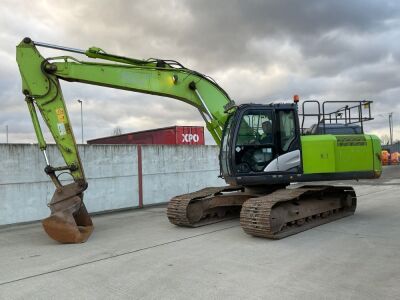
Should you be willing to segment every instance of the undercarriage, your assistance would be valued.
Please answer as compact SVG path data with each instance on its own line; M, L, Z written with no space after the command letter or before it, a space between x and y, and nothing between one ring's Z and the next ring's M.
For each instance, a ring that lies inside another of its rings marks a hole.
M241 226L246 233L254 236L275 239L280 239L341 218L354 214L357 200L353 187L331 186L303 186L295 189L287 188L269 189L265 191L249 190L242 187L225 187L207 188L193 193L181 195L173 198L168 205L167 214L170 222L178 226L197 227L239 217Z

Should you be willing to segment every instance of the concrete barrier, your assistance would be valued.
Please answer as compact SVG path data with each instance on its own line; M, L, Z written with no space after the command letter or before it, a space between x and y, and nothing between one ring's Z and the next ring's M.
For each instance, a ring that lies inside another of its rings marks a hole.
M219 186L226 183L217 177L219 173L218 160L218 148L214 146L181 146L147 145L143 146L129 145L80 145L79 149L89 186L84 199L86 205L90 213L119 209L139 207L141 203L148 205L167 202L173 196L197 190L207 186ZM50 201L55 189L53 184L43 170L45 166L44 159L41 152L36 145L16 144L1 144L0 149L0 159L2 166L0 170L0 225L19 223L39 220L49 215L49 210L46 205ZM55 145L49 145L47 152L52 165L57 166L64 165ZM65 184L71 179L64 173L60 178Z

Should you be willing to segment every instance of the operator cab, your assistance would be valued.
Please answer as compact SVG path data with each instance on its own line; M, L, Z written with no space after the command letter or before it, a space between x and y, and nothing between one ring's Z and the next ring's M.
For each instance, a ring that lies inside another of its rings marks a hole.
M220 155L221 169L222 175L228 183L235 184L257 185L261 183L269 182L274 183L282 181L287 181L286 178L292 174L297 174L301 171L300 150L300 132L297 114L297 108L295 104L278 104L264 105L250 104L240 106L228 121L223 136Z

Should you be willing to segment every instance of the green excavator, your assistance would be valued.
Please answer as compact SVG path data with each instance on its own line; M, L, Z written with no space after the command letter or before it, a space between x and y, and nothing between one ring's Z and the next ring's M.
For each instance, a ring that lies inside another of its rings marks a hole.
M351 186L308 185L292 188L292 183L339 180L377 179L381 174L380 141L376 136L363 133L363 123L371 119L371 101L334 101L344 105L328 113L328 107L332 102L303 101L300 115L297 96L292 103L250 104L237 105L221 87L211 78L192 70L173 60L155 59L141 60L110 54L96 47L83 50L58 46L34 41L26 37L18 46L16 55L22 80L22 91L29 109L39 146L43 153L46 164L45 171L54 183L56 190L49 204L51 215L42 221L44 229L51 238L62 243L75 243L86 242L93 230L93 224L83 202L83 195L88 186L60 85L59 80L64 80L168 97L182 101L195 107L203 118L207 128L220 148L220 175L229 184L224 187L209 187L199 191L174 197L168 204L167 215L170 222L180 226L196 227L240 216L240 224L246 233L256 236L278 239L355 213L357 198ZM52 166L46 153L46 144L36 111L39 110L54 139L65 162L65 166ZM36 47L46 47L81 54L94 60L82 61L70 56L42 57ZM63 185L59 179L59 174L66 172L72 176L74 182ZM316 125L308 132L304 127L304 120L310 117L316 118ZM311 105L310 113L305 109Z

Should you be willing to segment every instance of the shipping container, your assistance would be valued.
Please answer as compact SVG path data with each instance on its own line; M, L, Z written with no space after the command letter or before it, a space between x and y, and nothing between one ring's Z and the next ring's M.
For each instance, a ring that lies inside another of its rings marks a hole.
M143 131L127 133L119 135L105 137L89 140L86 142L89 144L158 144L163 145L167 144L198 145L205 145L204 134L204 127L200 126L172 126L168 127L154 129Z

